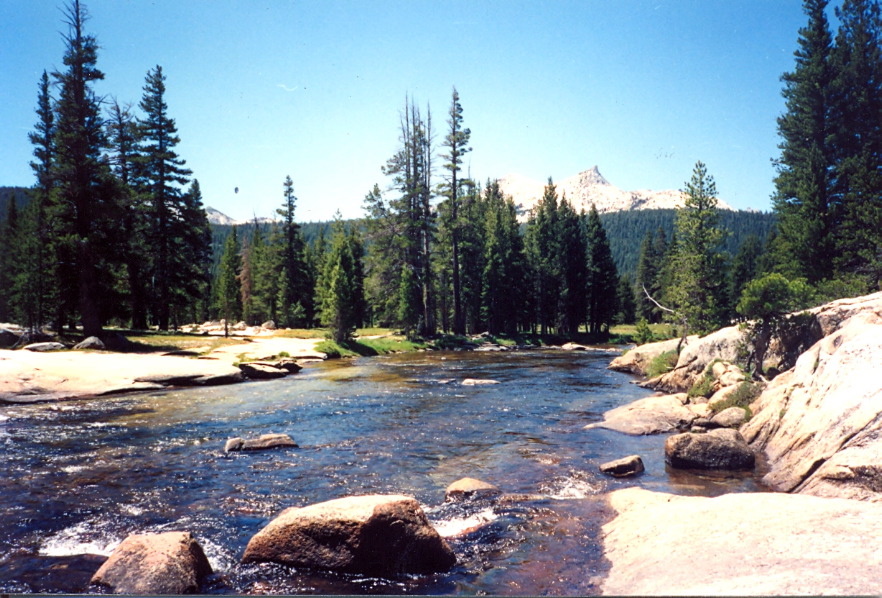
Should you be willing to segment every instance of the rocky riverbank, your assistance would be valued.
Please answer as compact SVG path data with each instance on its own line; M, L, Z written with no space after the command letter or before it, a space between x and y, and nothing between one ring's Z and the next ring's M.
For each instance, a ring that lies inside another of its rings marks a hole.
M882 428L882 384L874 371L882 355L882 292L867 296L836 301L807 311L799 319L799 325L775 345L768 366L783 370L747 406L748 421L739 426L740 434L769 467L762 481L778 493L733 494L715 498L680 497L633 488L610 493L609 502L618 515L604 526L604 551L612 566L602 589L605 594L764 594L880 594L880 542L882 534ZM642 384L669 393L685 393L712 377L710 404L725 387L713 371L737 361L748 340L738 327L729 327L699 339L690 339L670 371ZM689 432L695 421L685 394L654 397L607 413L602 426L633 433L667 432L674 426ZM613 361L610 368L642 374L653 357L670 350L671 342L642 346ZM628 426L628 416L633 414L636 424Z
M70 399L166 388L174 386L194 386L238 383L250 378L266 378L284 375L294 368L286 364L300 358L322 359L325 354L315 351L316 339L251 337L238 344L226 345L202 355L190 355L151 353L121 353L99 350L53 350L49 351L13 350L0 350L0 403L22 403ZM259 365L247 366L238 362L244 353L252 357ZM291 357L281 361L275 356L288 353ZM271 358L273 363L264 363Z

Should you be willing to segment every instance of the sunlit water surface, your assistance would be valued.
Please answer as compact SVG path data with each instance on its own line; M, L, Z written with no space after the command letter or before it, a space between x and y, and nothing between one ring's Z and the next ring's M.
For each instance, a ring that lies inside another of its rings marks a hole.
M130 533L191 530L205 550L216 573L203 590L210 593L250 593L595 594L606 569L598 532L609 516L602 495L630 484L668 492L707 495L758 489L752 476L710 477L666 470L663 458L664 436L631 437L603 430L582 429L608 409L649 395L628 376L605 370L612 356L607 352L528 351L507 353L421 353L321 363L278 381L27 406L0 406L0 445L5 470L0 485L0 592L81 592L105 556ZM239 561L249 538L283 509L350 495L396 493L415 496L457 554L458 566L444 574L383 579L300 570L276 565L240 565ZM497 501L460 506L444 505L444 487L467 475L496 484L507 496ZM300 448L225 454L222 449L228 437L253 437L270 432L288 433ZM632 480L615 480L598 474L599 463L633 453L642 455L648 471ZM466 377L498 380L496 385L463 386Z

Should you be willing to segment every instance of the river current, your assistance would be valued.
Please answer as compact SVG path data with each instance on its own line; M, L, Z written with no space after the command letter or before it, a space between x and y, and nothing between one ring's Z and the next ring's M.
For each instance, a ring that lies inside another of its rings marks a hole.
M664 436L631 437L609 431L582 429L609 409L649 395L628 376L605 369L613 355L606 351L568 352L546 350L501 353L433 352L323 362L282 380L44 404L0 406L0 444L4 473L0 480L0 593L82 592L102 560L130 533L190 530L206 551L215 572L204 591L220 594L254 593L575 595L596 593L607 566L601 550L600 527L610 517L602 497L609 491L633 485L668 492L707 495L758 489L752 476L718 477L667 470L663 457ZM239 561L249 539L283 509L351 495L389 493L414 495L457 554L457 567L444 574L387 579L306 571L275 565L241 565ZM443 503L445 486L465 476L496 484L507 496L501 500L458 506ZM290 434L300 448L224 454L226 439L255 437L269 432ZM617 480L599 474L599 463L635 453L642 455L647 471L637 478ZM500 384L463 386L466 378L494 379Z

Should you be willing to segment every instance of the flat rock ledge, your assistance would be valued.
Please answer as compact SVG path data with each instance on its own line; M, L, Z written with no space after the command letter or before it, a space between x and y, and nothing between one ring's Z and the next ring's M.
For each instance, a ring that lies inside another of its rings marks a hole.
M733 493L714 498L675 496L634 487L609 493L608 502L618 515L603 527L603 552L612 565L601 587L603 595L875 595L882 593L882 525L882 504L850 500L775 493Z
M157 534L129 535L113 552L91 579L91 584L103 587L115 594L191 594L198 593L205 578L212 573L212 569L201 547L189 532L168 532Z
M288 508L250 539L243 557L243 563L273 562L302 567L384 576L412 573L431 573L449 570L456 563L455 555L428 520L417 501L411 497L399 495L368 495L342 498L300 508Z
M589 424L584 429L603 428L632 435L643 435L670 432L688 428L698 417L706 417L710 412L706 404L691 404L685 392L671 395L651 396L605 412L603 421Z

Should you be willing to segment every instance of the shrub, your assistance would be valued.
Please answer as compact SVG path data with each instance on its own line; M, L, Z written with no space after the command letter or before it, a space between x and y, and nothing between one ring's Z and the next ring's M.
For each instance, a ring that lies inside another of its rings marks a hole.
M715 381L709 367L701 377L687 392L687 396L691 398L694 397L710 397L713 393L713 389Z
M648 322L644 319L640 319L636 326L634 337L634 341L639 345L648 343L654 340L654 336L649 326Z
M678 355L676 351L669 351L659 355L652 359L652 360L647 368L646 375L649 378L654 378L670 371L675 367L678 359Z
M749 405L754 402L761 393L764 387L764 383L756 382L746 381L741 383L735 391L724 401L715 404L710 408L716 413L722 411L730 407L739 407L745 410L749 419L752 415Z

